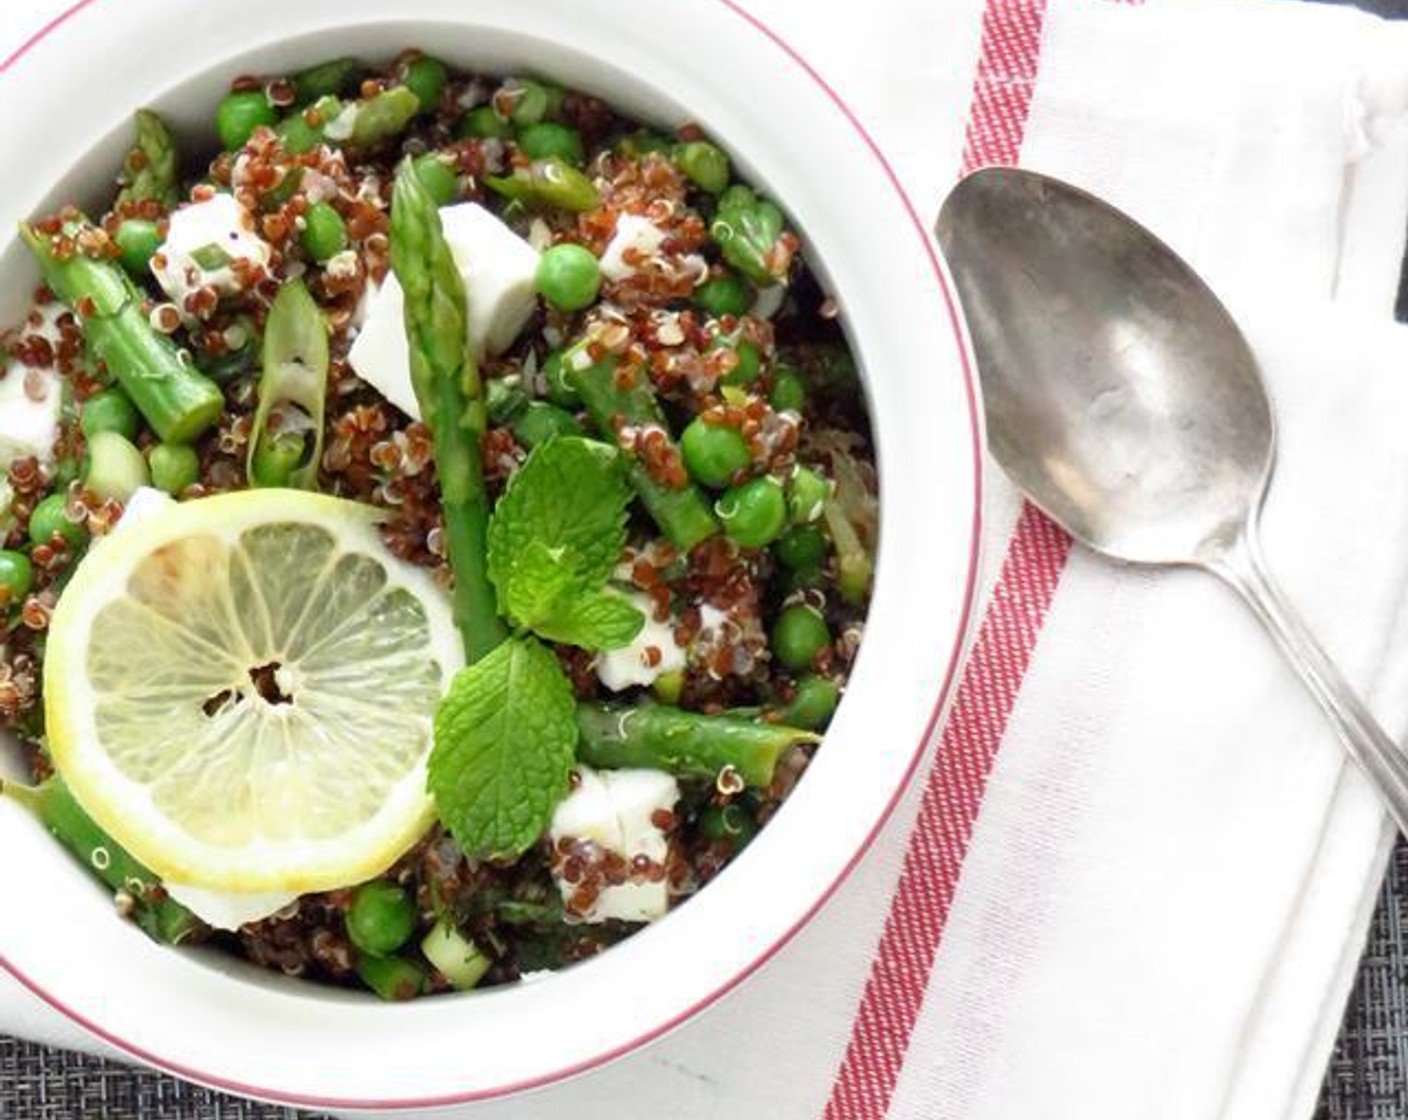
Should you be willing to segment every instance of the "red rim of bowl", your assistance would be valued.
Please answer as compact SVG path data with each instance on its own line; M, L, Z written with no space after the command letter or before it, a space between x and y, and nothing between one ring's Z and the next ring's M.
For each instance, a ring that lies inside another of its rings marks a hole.
M575 1064L548 1073L488 1089L428 1097L388 1099L337 1098L295 1094L244 1083L171 1062L113 1034L49 994L8 959L0 955L0 966L34 995L96 1037L148 1065L214 1089L299 1107L402 1110L440 1107L506 1097L532 1089L539 1089L601 1067L642 1047L683 1024L747 980L799 933L834 895L874 843L912 781L952 689L973 615L982 524L982 442L972 361L958 308L932 239L887 158L848 104L806 59L779 34L733 0L711 0L726 7L781 49L823 92L842 113L880 165L920 238L939 286L958 349L972 436L973 472L973 512L968 565L960 620L935 702L923 734L898 785L863 842L834 879L806 911L761 954L727 982L676 1015L630 1041ZM0 74L16 64L49 34L98 0L80 0L45 24L0 64Z

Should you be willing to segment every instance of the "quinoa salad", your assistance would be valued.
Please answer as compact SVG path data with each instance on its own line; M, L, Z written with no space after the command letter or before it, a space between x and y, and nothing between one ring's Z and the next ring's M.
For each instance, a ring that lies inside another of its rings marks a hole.
M522 981L594 955L689 900L741 853L803 778L842 696L862 636L878 533L877 478L864 400L838 308L809 269L785 203L741 180L728 152L692 123L662 130L540 75L469 74L410 48L387 63L340 57L292 74L235 77L204 137L176 136L157 112L142 110L103 213L67 207L20 224L42 278L27 316L0 339L0 720L22 780L0 782L114 897L117 914L160 942L228 953L292 977L371 990L387 1000Z

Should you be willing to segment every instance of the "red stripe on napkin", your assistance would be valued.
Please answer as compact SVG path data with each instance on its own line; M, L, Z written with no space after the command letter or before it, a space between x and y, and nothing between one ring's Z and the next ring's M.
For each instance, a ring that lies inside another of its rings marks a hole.
M824 1112L825 1120L878 1120L887 1113L922 1002L988 776L1070 548L1070 538L1030 505L1024 505L962 678L925 787L916 824L908 842L901 874L847 1047ZM980 54L961 170L1017 162L1038 67L1045 0L990 0L983 15Z

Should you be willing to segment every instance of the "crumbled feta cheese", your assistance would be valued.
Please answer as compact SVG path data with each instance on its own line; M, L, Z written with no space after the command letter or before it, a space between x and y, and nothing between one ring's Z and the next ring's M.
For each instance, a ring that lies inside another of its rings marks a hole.
M618 692L632 686L649 686L660 676L685 668L686 652L674 639L674 619L657 622L652 615L654 607L652 600L646 595L636 593L627 597L645 616L645 624L633 642L619 649L599 653L596 660L596 672L599 679L608 689ZM658 655L650 654L651 650L658 651Z
M14 358L5 367L0 382L0 474L16 459L33 456L46 465L52 461L53 446L58 434L62 401L62 390L57 369L54 365L31 367ZM56 324L67 309L56 301L37 308L42 321L36 326L25 324L20 334L42 336L57 350L61 337Z
M662 253L662 246L669 234L644 216L626 213L619 216L614 234L601 255L600 272L609 281L618 282L648 268L664 271L676 279L688 278L696 286L708 277L708 266L703 257L694 253L681 255ZM626 261L626 251L631 251L634 261Z
M669 852L668 834L651 819L659 810L672 811L679 799L679 785L672 775L659 770L637 769L596 771L584 766L577 766L578 783L557 808L549 831L555 846L564 838L590 841L606 851L617 853L629 864L640 855L655 864L664 864ZM630 882L603 887L592 906L580 918L589 923L609 920L650 921L662 916L669 908L669 885L663 877L657 881ZM556 865L552 870L564 900L570 900L578 885L565 881Z
M356 250L350 248L337 253L327 260L325 270L328 277L335 279L350 279L356 276L358 265L358 256Z
M240 259L254 266L267 267L271 256L271 247L255 232L254 219L232 195L220 193L207 200L181 207L171 214L166 240L153 257L151 271L162 288L179 308L185 308L185 298L194 291L208 287L223 295L236 294L244 288L232 265Z
M0 471L16 459L32 456L45 463L51 462L53 446L58 434L62 394L56 371L51 368L31 368L13 360L0 380Z
M491 212L472 202L440 208L445 237L465 285L468 308L467 332L469 349L476 359L505 351L513 342L536 307L535 276L539 254ZM420 418L410 378L409 354L404 332L403 293L393 274L389 276L368 302L365 319L347 357L357 375L380 391L390 402L413 419Z
M615 233L600 257L600 270L602 275L612 281L620 281L636 271L636 265L625 261L625 251L632 250L646 258L655 256L666 237L665 232L644 216L626 213L619 216Z
M361 108L358 103L354 102L347 105L330 121L325 125L324 134L330 140L341 142L350 139L353 133L355 124Z
M244 924L271 916L295 901L300 896L287 892L268 892L246 893L215 891L165 880L163 885L169 895L212 928L234 931Z

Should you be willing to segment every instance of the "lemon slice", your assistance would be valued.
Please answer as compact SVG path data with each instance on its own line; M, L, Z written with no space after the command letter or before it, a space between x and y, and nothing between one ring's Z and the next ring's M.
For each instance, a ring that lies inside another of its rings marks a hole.
M44 674L47 725L52 758L84 808L122 845L162 877L204 888L236 891L317 890L354 884L380 873L421 836L434 816L424 779L435 708L464 659L447 597L427 572L393 556L381 543L372 507L295 490L257 490L168 505L123 526L81 561L51 620Z

